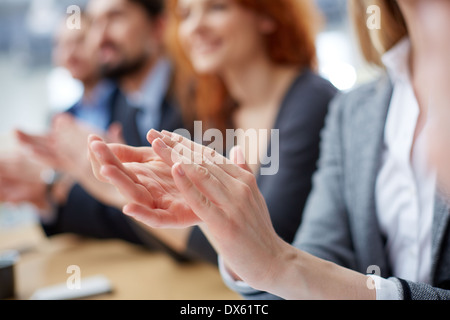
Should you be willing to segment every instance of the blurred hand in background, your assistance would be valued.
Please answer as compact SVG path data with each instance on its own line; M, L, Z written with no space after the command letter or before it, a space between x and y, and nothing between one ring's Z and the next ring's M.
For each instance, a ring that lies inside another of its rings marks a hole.
M55 116L51 129L48 133L41 135L28 134L19 130L15 132L22 149L15 154L6 158L0 159L0 201L12 203L31 203L41 210L49 209L52 201L59 205L63 204L71 187L76 183L80 184L100 200L118 207L123 205L121 196L113 187L97 180L93 174L88 156L88 136L93 133L100 134L107 141L113 143L123 143L121 125L112 124L106 133L102 133L77 120L71 115L64 113ZM58 175L58 179L54 180L56 174Z

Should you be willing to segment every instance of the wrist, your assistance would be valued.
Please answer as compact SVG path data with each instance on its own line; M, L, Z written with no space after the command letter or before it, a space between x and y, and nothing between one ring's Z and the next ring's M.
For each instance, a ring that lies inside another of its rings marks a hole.
M314 256L291 246L291 252L287 252L283 261L283 267L280 267L280 275L278 281L274 283L273 289L273 293L287 299L328 300L376 300L376 291L371 288L368 284L370 278L366 275L340 266L334 263Z
M311 299L306 291L307 285L305 281L305 271L308 267L308 263L304 253L286 242L283 242L278 255L273 261L270 274L266 285L268 289L263 289L285 299Z

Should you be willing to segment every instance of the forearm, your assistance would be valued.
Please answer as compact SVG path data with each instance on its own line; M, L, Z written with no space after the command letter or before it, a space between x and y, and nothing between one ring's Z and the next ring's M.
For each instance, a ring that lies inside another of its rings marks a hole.
M283 255L274 271L272 271L273 277L268 283L268 287L264 290L272 293L285 299L332 300L376 300L376 291L367 285L369 278L367 276L339 266L333 263L320 259L286 244Z

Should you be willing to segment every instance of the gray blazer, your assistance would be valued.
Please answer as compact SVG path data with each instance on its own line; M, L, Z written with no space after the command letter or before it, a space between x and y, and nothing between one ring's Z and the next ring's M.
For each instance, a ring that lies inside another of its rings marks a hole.
M370 266L378 266L382 277L393 277L384 248L385 240L380 231L376 214L375 189L376 178L380 168L385 124L392 94L392 85L386 76L374 82L347 93L340 94L332 103L323 136L321 156L318 170L314 177L313 188L303 215L303 220L293 245L316 256L365 274L370 273ZM404 299L450 299L450 249L449 206L437 195L434 215L432 249L433 258L432 285L414 283L400 279L395 280ZM277 298L264 293L247 291L240 294L249 299L270 299Z

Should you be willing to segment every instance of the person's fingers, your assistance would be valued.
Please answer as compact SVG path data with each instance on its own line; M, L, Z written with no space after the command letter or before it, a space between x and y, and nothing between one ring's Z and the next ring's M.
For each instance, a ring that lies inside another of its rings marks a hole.
M148 132L147 137L147 139L150 144L153 145L154 140L158 139L159 138L161 139L165 136L162 133L154 129L152 129Z
M257 199L260 194L256 178L249 170L241 170L242 174L237 179L226 173L217 166L213 164L209 165L207 161L202 164L195 164L176 163L176 169L173 173L178 173L179 178L186 175L197 189L208 200L221 208L227 207L236 200L236 195L244 195L244 198L249 200L253 198ZM197 202L203 202L207 208L209 204L201 198L197 197ZM236 157L243 157L242 152L239 156L240 150L236 149Z
M164 159L167 159L167 163L170 164L171 161L173 164L178 162L189 163L194 163L201 164L206 157L217 164L228 160L223 157L219 158L214 161L211 157L212 153L213 152L209 153L209 158L205 153L205 157L203 151L204 151L203 146L190 142L186 139L181 136L173 134L172 136L164 135L160 138L153 141L153 144L155 144L155 151L160 150L160 149L165 152ZM163 146L167 150L162 150L159 146ZM169 162L169 155L171 160ZM160 154L161 157L164 154Z
M15 130L14 132L16 137L19 142L24 144L28 144L32 141L31 136L20 130Z
M55 169L61 170L65 170L68 169L66 165L59 160L61 160L57 154L56 152L55 152L50 148L32 147L31 151L36 160L41 163L51 167Z
M219 154L215 150L206 147L200 144L194 142L180 135L171 132L165 131L162 131L163 137L163 141L175 149L175 142L177 147L184 151L189 150L202 155L219 165L230 163L231 165L231 161Z
M60 162L59 154L55 148L54 142L51 136L47 135L43 136L35 135L30 135L23 132L19 130L16 130L16 134L17 138L27 151L32 153L33 156L40 162L45 164L49 166L56 167L60 168L61 163Z
M30 181L34 181L40 177L35 174L39 171L34 171L28 167L31 163L23 161L20 159L13 159L9 160L0 160L0 179L4 179L4 182L9 181L23 181L25 182Z
M23 181L22 183L18 182L13 179L3 179L3 183L1 184L0 191L1 196L2 200L3 201L11 203L16 203L23 200L25 198L26 198L23 193Z
M242 168L217 153L209 153L209 157L204 150L213 151L213 150L194 143L176 134L171 134L172 138L166 135L161 139L159 138L153 141L154 145L154 149L169 166L170 164L167 159L170 157L174 163L181 162L185 164L193 162L203 166L227 188L235 182L235 178L253 189L255 193L258 189L256 179L250 169L244 164ZM239 151L237 161L246 164L242 153ZM160 148L160 144L167 146ZM190 148L186 146L187 144Z
M45 165L53 167L57 167L57 169L61 169L62 161L61 163L62 158L60 153L55 145L53 137L50 135L31 135L18 130L15 131L18 140L22 145L24 149L23 151L30 156L30 152L32 158Z
M162 131L163 136L162 140L169 146L178 152L183 154L187 158L191 157L191 160L195 161L196 160L192 154L190 155L190 151L205 157L214 163L230 175L235 178L239 179L243 175L243 171L240 167L236 166L233 162L220 154L214 150L205 146L203 146L183 137L180 135L166 131ZM197 158L200 156L196 156Z
M259 190L258 184L255 176L252 170L248 165L241 147L235 145L230 151L230 160L232 161L243 170L241 176L240 174L239 179L248 186L250 187L253 192L253 194L256 198L258 196Z
M5 195L4 197L5 190L7 187L7 183L5 178L4 180L4 178L0 176L0 202L6 201L5 200Z
M112 165L117 167L121 171L127 175L130 179L136 183L139 183L139 179L135 175L135 174L126 169L122 162L118 159L105 142L99 140L90 142L90 146L98 161L102 166L107 165Z
M109 182L100 174L101 164L97 158L96 154L94 152L91 147L91 142L92 144L95 140L101 142L102 140L101 138L95 135L90 135L88 138L88 157L90 161L93 174L98 180L104 182Z
M153 129L149 133L149 140L152 144L159 149L164 152L166 163L173 165L173 164L181 161L185 162L188 161L188 163L193 162L201 163L203 156L203 149L201 145L190 143L190 140L188 140L179 135L174 134L169 136L168 134L164 135ZM176 152L167 153L167 150L162 150L158 147L165 147L166 145L171 147Z
M28 134L20 130L15 130L15 135L17 139L22 145L32 147L44 147L42 148L48 147L49 141L50 140L49 136L44 136L34 135Z
M158 138L159 139L153 140L152 145L155 152L167 165L172 166L177 162L186 161L189 163L191 162L190 158L188 159L183 157L180 153L176 152L171 148L166 145L164 141Z
M142 163L150 161L155 157L155 153L151 147L133 147L122 144L107 144L113 154L123 163L128 163L133 162Z
M155 152L149 147L135 147L129 146L125 144L119 143L109 143L107 145L110 150L119 161L123 163L132 162L136 162L140 163L149 161L155 156ZM95 152L92 148L92 143L97 142L102 142L106 143L103 139L96 135L90 135L88 139L89 148L90 148L93 154Z
M166 145L164 141L160 139L156 139L154 142L154 149L163 160L163 161L172 166L175 163L181 162L185 164L197 164L210 173L218 182L222 183L225 188L231 183L233 182L233 177L231 176L219 166L208 158L197 152L191 150L183 145L179 144L173 144L178 151ZM168 137L162 138L167 141Z
M178 163L173 168L172 173L178 174L179 177L187 176L190 181L203 196L197 199L202 202L207 206L211 203L219 207L227 206L235 200L235 193L240 193L244 189L250 189L250 187L245 185L243 182L230 176L223 172L214 174L214 171L220 171L222 170L213 164L209 166L204 164L199 165L195 163L192 164Z
M251 173L253 172L246 162L245 157L241 148L242 147L236 146L230 150L230 160L241 168Z
M123 213L141 222L150 227L155 228L171 228L190 227L195 225L200 222L199 218L192 212L180 212L180 214L171 214L164 210L160 209L150 209L144 206L135 203L131 203L124 206Z
M155 228L162 226L166 227L164 224L165 221L167 224L167 219L164 215L156 214L155 211L157 210L152 210L145 206L140 205L135 203L129 203L123 207L122 212L127 215L141 222L150 227Z
M150 208L154 208L154 202L150 192L142 184L131 179L129 175L128 175L117 167L113 165L103 165L100 170L100 174L107 179L109 183L113 184L117 189L125 198L129 202L137 203L146 207Z
M224 214L203 192L199 190L198 186L204 190L204 184L198 182L201 180L208 180L210 179L204 171L200 171L200 175L195 178L196 181L194 183L192 177L199 174L198 165L188 165L181 163L176 163L172 168L172 174L176 185L179 190L188 204L199 218L208 225L220 225L224 223ZM216 189L211 185L208 186L209 192L211 197L214 198L213 193L220 193L222 188L216 184Z
M10 163L6 161L0 161L0 180L2 177L5 178L16 175L17 173L16 165Z

